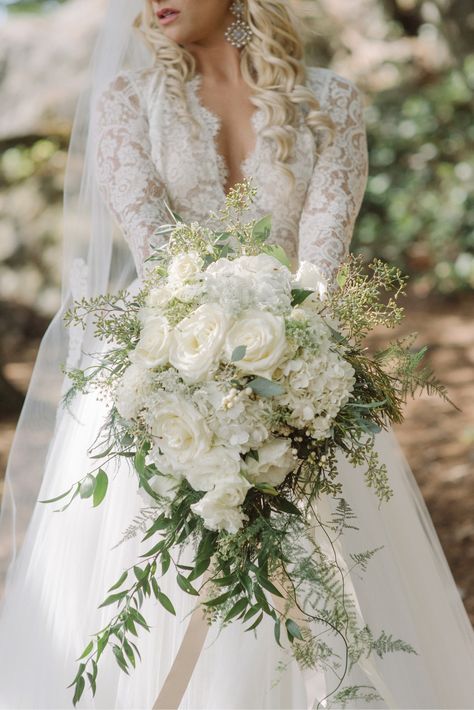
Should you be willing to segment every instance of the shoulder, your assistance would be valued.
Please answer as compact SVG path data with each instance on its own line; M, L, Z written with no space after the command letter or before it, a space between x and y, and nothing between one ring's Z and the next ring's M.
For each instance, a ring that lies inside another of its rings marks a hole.
M104 87L100 94L99 103L103 105L108 104L127 106L132 109L138 110L140 107L144 107L149 99L151 93L159 88L163 83L165 79L165 72L163 68L158 65L154 66L135 70L127 69L121 71L114 76Z
M361 91L353 81L327 68L310 66L306 66L307 85L313 92L321 104L330 108L331 101L344 99L351 101L363 102L363 96Z

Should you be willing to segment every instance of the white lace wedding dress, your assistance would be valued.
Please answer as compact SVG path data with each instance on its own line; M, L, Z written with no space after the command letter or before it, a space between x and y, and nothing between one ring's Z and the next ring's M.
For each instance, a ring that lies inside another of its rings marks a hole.
M378 434L378 447L388 466L394 498L380 509L357 471L341 460L341 478L345 494L359 517L359 532L344 538L341 550L348 560L350 552L383 546L362 580L355 576L352 580L362 618L379 633L382 628L420 649L419 655L396 653L359 663L345 685L357 683L374 686L383 698L370 704L353 700L347 707L398 708L474 708L474 640L469 622L419 491L391 433ZM107 589L143 550L137 536L114 548L143 502L129 469L114 470L106 503L96 509L80 500L61 514L53 512L53 506L37 505L19 556L13 568L0 618L0 708L71 708L72 690L66 688L76 674L76 659L93 633L109 622L111 608L96 609ZM190 111L203 128L196 138L164 89L162 73L149 69L120 74L104 95L101 105L98 177L102 191L127 240L140 278L157 226L169 220L163 204L164 197L185 220L206 221L209 211L223 207L227 168L217 148L218 118L199 101L199 74L186 84ZM308 69L308 83L336 126L333 143L318 155L314 136L301 117L292 165L297 181L292 194L271 165L271 145L260 131L264 116L258 109L253 117L257 145L241 166L243 173L254 178L259 193L249 216L273 215L271 240L282 245L292 258L315 261L330 278L347 252L367 178L367 155L360 94L350 82L325 69ZM334 678L322 672L313 674L309 682L289 653L275 644L272 624L266 618L254 636L236 622L220 633L211 629L179 708L186 709L306 708L334 688ZM195 599L179 589L170 573L160 586L172 599L178 615L173 617L151 599L145 602L144 614L153 629L139 638L142 661L130 676L123 674L109 652L102 656L95 699L86 690L79 708L151 708L178 651ZM76 398L71 416L64 416L49 449L47 485L40 490L40 499L54 496L81 477L89 467L87 452L104 417L104 405L89 395Z

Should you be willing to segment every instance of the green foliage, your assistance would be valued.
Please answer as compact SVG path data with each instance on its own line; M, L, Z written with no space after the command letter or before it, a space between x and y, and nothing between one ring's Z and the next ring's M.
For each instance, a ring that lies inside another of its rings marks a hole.
M90 639L79 659L78 673L73 681L75 705L88 685L95 694L99 659L108 646L122 672L130 673L140 655L134 638L149 625L140 611L145 599L152 596L172 615L175 608L160 586L161 578L173 572L180 590L196 599L207 621L225 626L240 620L248 631L256 631L266 615L272 621L276 644L289 643L294 656L303 667L333 668L339 680L331 694L339 691L347 670L364 654L414 650L408 644L383 631L377 639L363 623L345 580L353 568L363 573L379 548L354 553L350 571L334 545L345 529L356 529L354 511L343 497L338 474L338 452L343 451L351 464L362 467L361 475L382 503L392 496L386 469L375 451L375 433L388 424L401 419L404 395L427 383L436 391L437 385L428 370L420 368L425 351L412 353L402 342L370 358L361 341L376 325L394 326L403 315L396 299L405 282L398 269L375 260L368 277L361 259L351 259L338 274L339 288L316 305L318 316L333 324L329 345L352 365L355 383L351 396L334 419L332 435L319 439L289 423L284 407L276 404L272 422L290 439L296 466L280 485L258 482L249 488L241 509L247 522L234 533L210 530L192 509L205 493L191 487L186 476L176 484L172 498L164 498L153 489L153 478L163 475L151 461L152 437L144 423L144 407L130 420L122 419L114 405L88 454L98 464L66 492L51 501L66 499L66 508L77 496L97 506L103 502L108 488L107 464L124 457L153 502L131 523L123 539L142 531L145 549L136 562L120 574L100 606L116 609L109 622ZM198 223L186 224L176 217L170 228L170 250L159 250L143 291L133 297L124 292L75 302L65 316L66 324L85 327L90 322L98 339L108 344L92 368L70 371L71 393L97 388L110 396L129 361L128 356L140 337L139 309L146 304L148 292L162 282L171 255L195 249L208 263L221 257L261 253L270 220L244 222L242 216L255 193L249 181L230 192L221 214L222 232L201 228ZM284 380L239 375L235 364L245 356L245 346L237 346L220 376L235 390L250 390L250 396L267 402L285 392ZM303 320L287 319L287 335L297 354L299 347L320 347ZM339 500L329 521L319 517L317 501L323 493ZM178 321L187 314L178 296L171 300L170 313ZM185 543L195 551L191 564L182 565L176 559ZM327 642L331 634L344 643L343 659ZM299 308L311 293L296 288L291 296ZM325 626L325 640L311 632L311 622ZM164 373L159 367L149 369L156 384ZM316 525L324 541L313 533ZM246 454L258 460L258 451Z
M438 290L447 293L474 286L474 129L473 121L474 55L466 57L463 69L455 68L436 78L427 77L424 84L417 86L406 84L378 94L367 112L370 170L367 192L356 227L353 245L355 251L363 253L368 261L376 257L383 259L420 279L427 290Z

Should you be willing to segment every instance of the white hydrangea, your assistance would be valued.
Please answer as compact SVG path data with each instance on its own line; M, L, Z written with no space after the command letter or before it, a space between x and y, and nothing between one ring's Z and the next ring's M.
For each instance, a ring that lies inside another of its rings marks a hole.
M233 260L223 258L211 264L205 272L206 290L206 298L210 301L217 301L232 313L237 314L243 310L255 307L277 314L287 313L290 309L291 299L291 272L273 257L263 254L256 256L243 256Z
M248 390L242 390L233 394L227 383L214 381L204 383L192 393L192 400L199 412L206 420L209 427L213 433L215 441L238 449L241 453L245 453L251 449L256 448L269 437L268 426L272 409L271 403L268 399L260 398L250 398ZM230 406L224 406L227 401Z
M333 351L329 350L317 356L300 357L289 361L284 368L286 379L286 392L278 398L280 403L287 406L291 410L290 423L298 427L309 431L314 438L324 438L329 435L333 420L349 399L355 382L354 371L350 364Z
M138 364L132 363L125 371L117 385L115 391L115 405L119 413L124 419L129 420L134 419L145 405L150 391L151 381L150 375L146 368Z

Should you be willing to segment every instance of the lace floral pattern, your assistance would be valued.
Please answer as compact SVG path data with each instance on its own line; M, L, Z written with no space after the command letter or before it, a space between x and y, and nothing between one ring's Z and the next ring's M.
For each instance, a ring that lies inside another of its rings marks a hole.
M163 72L157 67L137 72L122 72L110 85L99 100L99 137L97 149L97 178L101 192L123 231L132 251L139 275L143 273L143 265L160 224L170 221L165 202L187 221L195 220L212 225L208 211L217 211L223 206L228 173L226 164L217 147L220 118L202 104L198 94L201 77L198 73L185 85L189 110L201 126L198 139L193 136L189 125L179 120L174 98L167 94ZM248 216L253 219L272 213L271 241L282 245L293 260L304 259L315 262L330 279L348 252L355 220L359 210L367 179L367 151L361 94L351 82L326 69L307 68L308 84L335 125L334 142L320 150L314 132L306 125L302 109L293 156L288 164L296 179L294 189L289 191L287 179L273 164L273 146L260 130L264 121L263 112L257 109L251 117L256 136L255 148L240 165L243 176L252 177L257 188L257 197Z

